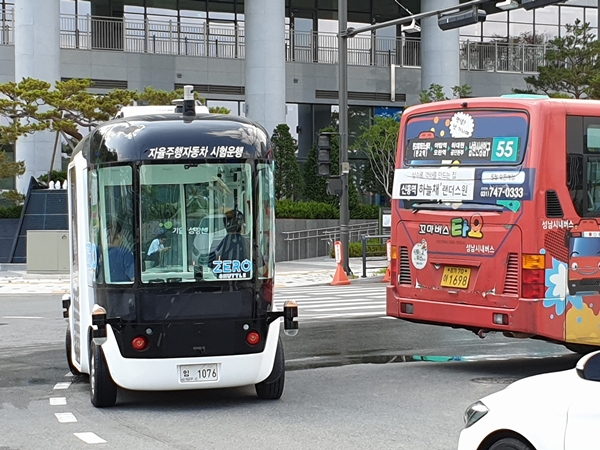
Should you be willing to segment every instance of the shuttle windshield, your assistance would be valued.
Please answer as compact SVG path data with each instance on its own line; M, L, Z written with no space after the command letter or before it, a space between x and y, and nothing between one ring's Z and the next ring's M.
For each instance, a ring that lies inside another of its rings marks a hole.
M97 281L113 284L133 283L136 277L135 266L140 267L141 283L158 283L224 281L251 279L256 273L260 276L268 271L269 262L262 258L256 258L261 264L253 263L253 226L259 226L268 232L272 229L272 193L265 189L272 177L272 165L260 165L258 184L252 178L252 166L244 162L230 163L198 164L144 164L139 167L139 189L133 189L132 174L133 168L129 166L104 167L98 170L99 198L91 203L104 205L91 213L101 220L93 219L92 226L97 225L98 245L102 280ZM139 211L139 245L134 245L134 208ZM260 210L256 218L252 206L254 185L258 190ZM262 233L257 248L266 252L271 240Z

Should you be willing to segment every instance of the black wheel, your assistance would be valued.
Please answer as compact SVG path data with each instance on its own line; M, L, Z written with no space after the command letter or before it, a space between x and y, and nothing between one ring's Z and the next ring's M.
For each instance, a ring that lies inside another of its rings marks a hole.
M92 342L90 352L90 378L89 376L90 385L91 403L96 407L107 407L115 405L117 396L117 386L112 379L101 347Z
M71 354L72 346L72 341L71 337L70 328L71 327L67 326L65 342L67 362L70 372L74 375L81 375L81 372L74 366Z
M488 450L536 450L527 443L519 439L515 438L503 438L492 445Z
M581 344L565 343L564 346L569 350L575 353L577 353L583 356L594 351L600 350L600 347L589 345Z
M280 398L283 392L285 380L285 361L283 347L281 340L281 338L279 338L275 357L272 372L265 380L255 385L257 395L260 399L271 400L275 400Z

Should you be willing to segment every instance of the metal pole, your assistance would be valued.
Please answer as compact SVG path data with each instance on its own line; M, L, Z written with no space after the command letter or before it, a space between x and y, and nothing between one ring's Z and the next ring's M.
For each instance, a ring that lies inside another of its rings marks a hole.
M347 275L353 275L349 266L349 208L348 175L349 170L348 163L348 89L347 84L348 80L347 65L347 41L348 37L343 33L347 28L347 0L338 0L338 9L339 31L338 38L339 78L339 154L340 176L342 184L342 193L340 197L340 240L342 244L343 252L343 258L342 265Z

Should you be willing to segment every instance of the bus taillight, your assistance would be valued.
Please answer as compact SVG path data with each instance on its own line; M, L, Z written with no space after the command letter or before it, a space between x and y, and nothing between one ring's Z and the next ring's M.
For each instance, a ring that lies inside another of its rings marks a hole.
M261 341L261 337L259 333L255 331L252 331L247 334L246 339L248 344L251 345L256 345Z
M545 255L541 254L531 254L522 256L522 297L527 298L544 298L546 289L545 280Z
M148 340L143 336L136 336L132 341L132 346L135 350L140 351L141 351L145 350L148 346Z

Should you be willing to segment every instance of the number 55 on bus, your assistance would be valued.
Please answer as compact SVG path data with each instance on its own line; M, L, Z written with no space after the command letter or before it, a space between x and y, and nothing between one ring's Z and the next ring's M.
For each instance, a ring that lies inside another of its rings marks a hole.
M392 248L391 283L387 289L387 315L406 320L468 329L483 337L487 332L498 331L509 337L527 337L559 343L576 352L587 352L600 346L600 102L587 100L550 99L544 96L511 96L463 99L419 105L407 109L401 119L392 203Z

